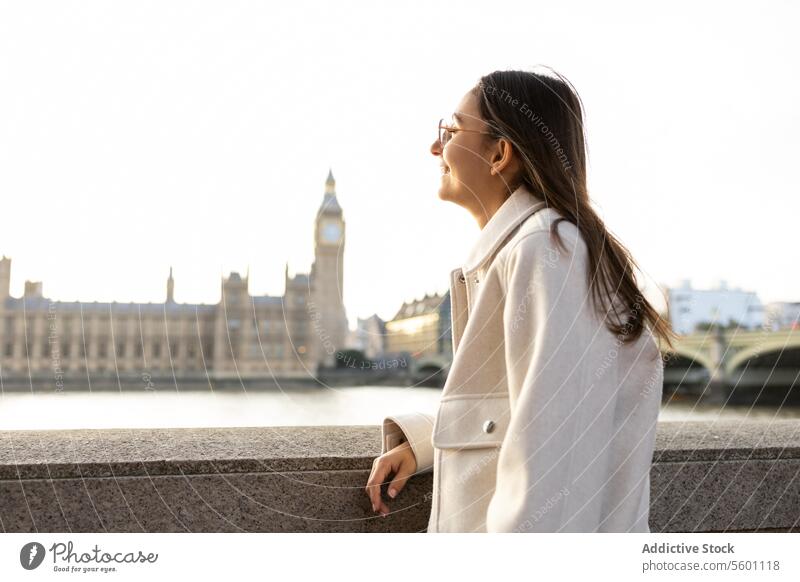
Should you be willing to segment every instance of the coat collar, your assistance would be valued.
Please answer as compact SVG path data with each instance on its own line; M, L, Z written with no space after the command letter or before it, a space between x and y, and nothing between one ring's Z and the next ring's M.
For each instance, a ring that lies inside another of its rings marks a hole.
M527 189L524 185L520 185L506 200L484 226L461 269L465 275L477 269L499 249L513 230L534 212L546 206L545 202Z

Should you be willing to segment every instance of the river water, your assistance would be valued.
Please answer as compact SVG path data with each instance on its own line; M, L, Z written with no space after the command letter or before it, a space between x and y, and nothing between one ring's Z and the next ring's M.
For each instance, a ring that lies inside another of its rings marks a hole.
M14 392L0 393L0 430L17 430L103 428L245 427L266 426L333 425L379 425L385 415L411 411L435 412L441 390L436 388L367 386L345 388L317 387L237 392L214 391L150 392L114 392L29 394ZM797 407L769 408L753 408L749 406L720 406L672 401L662 406L660 420L665 422L720 419L761 420L800 418L800 411Z

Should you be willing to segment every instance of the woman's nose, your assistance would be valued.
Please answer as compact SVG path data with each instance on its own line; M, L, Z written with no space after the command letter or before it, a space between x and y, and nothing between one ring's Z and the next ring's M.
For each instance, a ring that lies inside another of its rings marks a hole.
M441 140L436 139L432 144L430 148L431 153L436 156L437 156L441 155L442 151L442 147L440 141Z

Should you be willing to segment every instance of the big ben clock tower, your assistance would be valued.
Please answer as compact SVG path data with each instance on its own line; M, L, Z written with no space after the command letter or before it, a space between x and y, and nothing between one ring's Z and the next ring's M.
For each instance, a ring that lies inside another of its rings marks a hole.
M318 363L325 366L336 366L336 351L345 349L348 329L346 314L343 302L343 262L345 242L345 224L336 195L335 184L332 172L330 170L325 185L324 199L317 213L315 233L315 260L311 270L312 302L309 308L311 319L311 331Z

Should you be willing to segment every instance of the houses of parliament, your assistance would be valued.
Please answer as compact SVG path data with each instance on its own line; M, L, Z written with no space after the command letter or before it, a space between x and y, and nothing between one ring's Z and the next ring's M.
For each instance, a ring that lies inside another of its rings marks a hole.
M61 379L81 380L90 377L261 378L314 378L321 366L335 366L337 350L345 349L348 327L343 301L343 256L345 244L345 221L337 199L334 176L329 171L322 202L316 214L314 238L316 256L309 272L289 276L288 263L285 270L285 290L283 296L250 296L247 276L234 272L221 280L221 300L215 304L176 303L174 299L175 282L170 268L164 303L73 302L53 301L44 296L41 282L26 281L22 298L10 296L11 259L4 256L0 262L0 379Z

